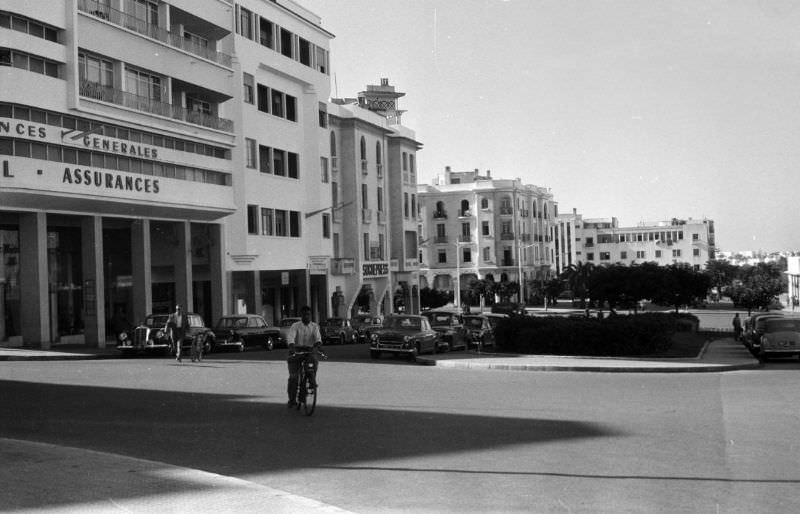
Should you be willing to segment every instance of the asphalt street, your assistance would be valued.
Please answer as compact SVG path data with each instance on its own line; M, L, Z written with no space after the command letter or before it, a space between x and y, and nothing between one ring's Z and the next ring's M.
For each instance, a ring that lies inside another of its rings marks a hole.
M180 512L193 492L214 492L200 479L179 481L176 469L194 469L317 502L321 505L356 512L800 512L800 446L794 442L800 425L794 392L800 388L797 359L771 362L761 369L700 374L537 372L449 369L417 366L399 359L369 360L365 346L329 347L330 361L322 363L320 406L311 419L285 408L285 365L282 351L212 354L203 364L179 364L164 358L46 362L0 362L0 437L59 445L143 460L152 468L153 491L126 490L124 483L97 490L102 479L78 464L73 475L46 478L69 482L70 495L46 494L15 497L13 485L22 480L48 482L20 471L41 469L29 462L25 468L7 458L0 465L0 502L7 510L78 511L90 505L151 505L160 498ZM206 503L223 512L226 504Z

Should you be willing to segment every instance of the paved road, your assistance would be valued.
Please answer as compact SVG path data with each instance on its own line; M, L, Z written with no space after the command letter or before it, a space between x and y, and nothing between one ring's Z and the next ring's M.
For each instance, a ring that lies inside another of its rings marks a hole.
M178 365L166 359L42 362L0 362L0 437L32 440L125 455L162 464L161 477L174 465L203 470L266 486L355 512L800 512L800 445L795 443L800 424L795 391L800 390L797 360L769 364L775 368L723 373L683 374L541 373L425 368L394 359L369 362L363 346L329 348L332 360L323 364L321 407L312 419L285 410L285 366L279 352L214 355L201 365ZM72 483L70 497L47 494L25 497L22 504L10 503L8 486L0 494L1 503L27 509L80 510L81 499L95 492L92 470L77 468L75 474L58 478ZM156 496L172 495L178 512L187 490L206 490L202 481L186 481L144 492L110 488L106 494L120 504L153 501ZM20 475L20 467L0 462L0 478L7 485Z

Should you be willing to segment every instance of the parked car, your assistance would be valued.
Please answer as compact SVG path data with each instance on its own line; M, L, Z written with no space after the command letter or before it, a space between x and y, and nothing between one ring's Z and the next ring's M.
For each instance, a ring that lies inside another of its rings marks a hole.
M372 329L370 337L370 356L374 359L379 358L382 353L404 354L412 358L419 354L426 353L437 353L439 334L433 330L427 317L418 315L390 315L385 318L380 328Z
M439 333L439 341L440 349L444 351L461 349L465 349L468 347L470 336L463 322L461 314L456 311L443 309L432 309L421 314L428 319L432 329Z
M480 348L495 345L495 337L494 328L491 322L487 316L482 314L470 314L461 316L465 325L470 333L470 345Z
M297 321L301 321L301 317L285 317L279 322L279 326L280 338L277 345L284 348L288 347L288 333L291 326Z
M380 327L382 323L382 319L378 316L372 315L373 314L359 313L351 319L351 325L357 330L359 342L365 343L369 341L371 329Z
M261 315L245 314L243 315L228 315L220 318L212 331L211 351L228 348L233 348L239 351L244 351L247 346L257 346L270 352L275 346L280 336L280 330L276 327L271 327Z
M777 312L773 312L771 313L760 313L750 316L745 322L745 326L743 338L744 345L755 355L757 354L756 345L759 343L765 328L765 323L767 319L782 318L784 314Z
M330 318L319 323L321 337L323 344L334 342L340 344L355 343L358 339L358 335L356 329L352 327L350 320L343 318Z
M124 353L149 352L160 352L170 355L175 355L175 347L166 330L165 330L169 314L152 314L147 316L142 323L125 333L125 338L121 333L118 339L117 349ZM181 345L182 349L189 350L195 336L209 332L201 316L195 313L187 313L188 324ZM211 338L207 337L204 346L204 353L209 351Z
M524 303L508 302L503 303L495 303L491 308L491 312L495 313L511 315L526 315L527 313Z
M752 344L752 352L760 359L765 359L769 357L785 357L797 355L800 356L800 318L766 317L768 318L762 318L763 330L760 340Z

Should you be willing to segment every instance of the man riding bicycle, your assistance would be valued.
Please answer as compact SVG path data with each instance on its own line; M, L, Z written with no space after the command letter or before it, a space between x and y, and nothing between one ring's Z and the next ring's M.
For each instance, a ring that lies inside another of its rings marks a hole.
M297 406L296 399L299 372L301 367L306 359L311 360L315 365L319 362L316 356L316 348L321 345L321 336L318 325L311 321L311 307L303 306L300 311L301 320L291 326L287 336L287 341L289 352L289 356L287 360L289 373L287 388L289 400L287 406L291 408ZM298 355L302 352L309 352Z

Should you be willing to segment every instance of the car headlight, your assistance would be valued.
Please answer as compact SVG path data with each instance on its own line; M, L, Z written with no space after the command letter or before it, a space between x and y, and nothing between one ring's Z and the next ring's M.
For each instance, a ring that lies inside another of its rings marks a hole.
M128 337L127 333L123 332L119 334L119 340L122 342L126 341L128 338Z
M404 340L405 343L408 343L413 339L409 336L404 336L403 340Z
M160 339L165 337L166 335L164 331L162 330L158 330L156 333L156 338Z
M373 333L374 334L371 334L370 338L373 342L377 342L378 340L378 335Z

